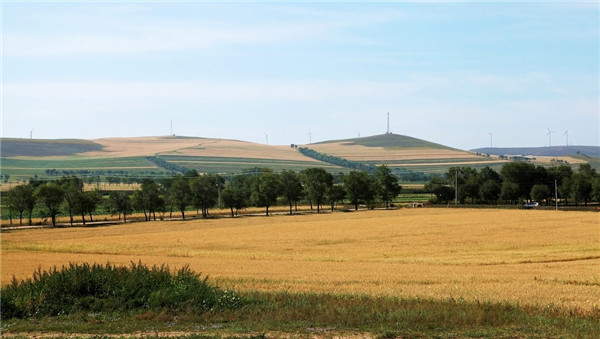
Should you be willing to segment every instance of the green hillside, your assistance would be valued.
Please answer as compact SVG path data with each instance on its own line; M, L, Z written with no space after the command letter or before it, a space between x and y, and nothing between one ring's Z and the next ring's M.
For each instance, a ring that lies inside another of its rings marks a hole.
M366 137L355 138L340 140L333 140L316 143L314 144L341 143L346 143L370 147L380 147L393 149L396 148L423 148L446 149L453 150L453 148L439 144L416 138L408 136L395 134L381 134L383 135L378 135Z
M86 152L102 150L102 146L92 141L76 139L29 139L3 138L0 141L0 156L4 158L22 156L68 156Z

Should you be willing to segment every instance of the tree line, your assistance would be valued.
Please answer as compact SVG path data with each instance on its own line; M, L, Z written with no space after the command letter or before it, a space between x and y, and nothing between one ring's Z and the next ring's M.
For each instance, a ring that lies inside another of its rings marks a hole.
M335 177L322 168L309 168L297 173L291 170L286 170L276 173L269 169L256 169L227 179L217 174L200 174L194 170L167 178L143 180L140 188L132 192L122 191L112 191L104 198L98 190L90 191L83 191L84 181L77 176L65 177L50 181L43 181L32 179L29 183L16 186L7 193L6 203L9 209L10 217L15 213L19 215L19 224L23 224L23 216L28 214L31 225L33 209L37 207L44 211L44 215L51 218L52 225L56 227L56 217L62 214L69 215L70 224L74 223L74 216L79 216L85 226L87 216L89 221L93 221L93 215L100 207L126 221L127 216L136 211L144 214L145 220L156 220L156 213L168 213L171 219L174 212L180 213L183 220L190 208L203 217L209 217L209 209L217 206L230 209L232 217L237 216L239 210L252 206L265 207L265 215L269 215L269 208L281 202L289 206L289 213L294 214L299 201L306 201L320 213L326 204L333 210L338 203L348 199L357 210L360 204L372 205L376 200L380 200L389 208L391 201L402 191L397 178L386 165L382 165L372 174L362 171L355 171Z
M23 216L28 215L30 225L33 211L36 206L56 225L56 216L63 214L69 216L70 224L74 223L74 216L80 216L82 222L93 221L93 215L101 209L126 220L127 216L135 212L143 213L146 220L156 219L156 213L169 213L170 218L178 212L184 220L188 210L194 209L198 215L209 218L209 209L217 206L229 209L232 217L237 216L239 210L252 206L265 207L265 214L269 215L269 208L281 203L289 206L289 213L293 214L299 202L304 201L319 212L326 206L333 210L338 203L349 202L357 210L361 204L371 206L378 201L384 203L387 209L402 190L398 178L386 165L381 165L371 174L366 171L353 170L346 174L333 175L322 168L309 168L298 172L287 170L276 173L269 169L256 168L228 178L215 174L200 174L195 170L165 178L155 179L145 178L138 189L132 192L114 190L104 197L98 190L83 191L83 179L73 176L50 181L32 180L28 183L14 187L7 193L5 203L8 207L11 220L14 212L19 215L19 223L23 224ZM433 195L432 203L448 203L456 199L459 203L497 204L501 202L512 204L534 201L550 205L558 199L563 203L586 204L591 201L600 201L600 175L588 164L581 164L576 171L565 165L549 168L521 162L505 163L499 172L486 166L480 170L468 167L451 167L445 175L432 178L423 188Z
M503 165L499 173L488 167L483 168L479 171L469 167L451 167L443 177L432 178L425 186L425 190L435 195L434 201L438 203L448 203L456 199L461 203L465 202L487 204L496 204L500 201L510 204L516 204L531 201L549 204L556 203L557 198L565 204L572 202L577 206L581 203L586 204L591 201L600 201L600 178L594 168L588 163L580 164L576 172L570 166L564 165L548 168L524 162L511 162Z

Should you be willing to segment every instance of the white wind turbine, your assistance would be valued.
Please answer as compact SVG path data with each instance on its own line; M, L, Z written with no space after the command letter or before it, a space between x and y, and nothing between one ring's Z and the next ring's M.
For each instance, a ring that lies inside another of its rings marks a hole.
M551 147L551 134L556 132L554 131L552 131L548 128L547 127L548 132L547 134L549 138L549 147Z

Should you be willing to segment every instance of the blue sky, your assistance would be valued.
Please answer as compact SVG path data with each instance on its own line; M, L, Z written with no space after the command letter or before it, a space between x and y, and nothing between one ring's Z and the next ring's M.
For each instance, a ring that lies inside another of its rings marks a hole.
M567 129L570 144L599 145L599 5L595 2L379 2L106 2L2 2L2 137L28 137L32 129L34 138L86 138L168 135L171 121L176 135L226 138L256 142L273 144L308 143L310 134L313 142L379 134L386 132L386 113L390 113L390 131L464 149L490 146L490 132L494 147L548 146L550 128L552 145L565 145Z

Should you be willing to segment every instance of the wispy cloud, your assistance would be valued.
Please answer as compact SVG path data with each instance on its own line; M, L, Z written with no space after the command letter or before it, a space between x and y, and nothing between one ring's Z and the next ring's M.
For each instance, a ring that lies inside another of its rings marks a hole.
M364 27L398 19L402 13L395 11L354 12L350 11L290 11L288 7L265 7L265 12L272 12L273 17L265 21L247 20L235 22L236 18L216 20L203 15L195 20L178 18L160 17L146 11L144 7L127 7L127 11L102 8L103 15L95 15L86 11L74 11L68 10L64 13L56 12L60 17L60 24L55 17L45 18L38 17L49 30L30 32L26 29L20 31L8 26L3 34L4 44L4 55L8 57L59 57L89 55L120 55L193 50L232 45L250 45L254 46L309 41L322 41L336 38L337 42L344 41L361 44L375 43L372 39L366 39L356 35L348 36L343 32L352 27ZM276 15L282 12L296 14L280 20ZM70 23L79 30L61 30L60 27L68 27Z

